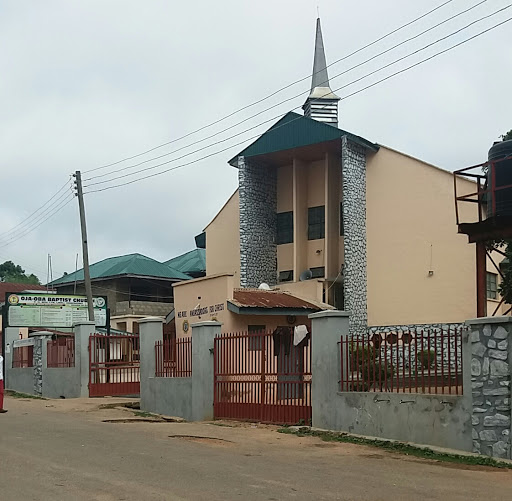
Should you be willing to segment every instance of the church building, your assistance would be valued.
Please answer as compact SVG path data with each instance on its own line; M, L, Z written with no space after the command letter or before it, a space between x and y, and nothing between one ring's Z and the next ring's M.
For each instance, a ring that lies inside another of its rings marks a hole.
M465 237L456 231L452 173L349 131L338 109L339 98L330 88L320 22L318 18L317 25L311 91L303 107L304 115L289 112L257 139L228 161L229 165L238 170L239 187L206 228L206 277L174 284L177 335L185 335L190 322L213 319L223 322L223 332L274 327L281 323L307 322L307 313L328 308L344 309L350 313L350 329L363 334L369 326L383 326L461 322L476 315L475 253ZM470 192L475 189L472 181L460 180L460 190ZM498 298L489 295L490 309L496 307ZM477 209L467 204L468 217Z

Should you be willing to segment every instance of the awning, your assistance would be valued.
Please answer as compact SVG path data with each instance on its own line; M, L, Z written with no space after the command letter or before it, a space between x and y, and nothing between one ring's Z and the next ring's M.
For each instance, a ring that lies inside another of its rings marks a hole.
M287 315L302 316L324 310L331 310L335 307L324 303L311 300L306 300L287 292L279 291L255 289L235 289L233 293L233 299L227 300L227 308L235 314L248 315Z

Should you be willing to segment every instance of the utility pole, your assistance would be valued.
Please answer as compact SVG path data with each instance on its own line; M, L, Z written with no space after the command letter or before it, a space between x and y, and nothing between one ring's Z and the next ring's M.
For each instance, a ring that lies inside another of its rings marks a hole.
M79 206L80 219L82 239L83 260L84 280L87 300L89 321L94 321L94 309L92 295L92 291L89 267L88 248L85 211L82 186L81 173L80 171L76 171L74 175Z

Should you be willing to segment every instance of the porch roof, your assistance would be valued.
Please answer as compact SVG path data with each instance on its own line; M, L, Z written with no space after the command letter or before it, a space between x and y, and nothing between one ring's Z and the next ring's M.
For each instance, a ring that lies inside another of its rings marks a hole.
M332 310L334 307L325 303L315 301L310 299L306 300L287 292L276 290L246 289L235 289L233 292L233 299L228 300L227 305L228 309L234 313L238 314L261 315L306 315L323 310Z

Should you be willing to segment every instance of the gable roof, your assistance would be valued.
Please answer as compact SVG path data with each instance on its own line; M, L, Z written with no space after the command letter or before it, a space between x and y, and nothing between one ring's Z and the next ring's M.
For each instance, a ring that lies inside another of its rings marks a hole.
M5 300L5 296L7 292L18 293L28 291L46 291L48 287L41 285L30 284L24 283L0 282L0 303L3 303Z
M340 139L345 136L354 142L373 151L378 151L379 146L363 138L343 130L293 112L289 112L251 144L231 159L228 163L237 168L237 160L239 156L249 157L302 147L329 141Z
M138 276L143 276L173 280L189 280L191 277L169 266L141 254L136 253L122 256L111 257L90 265L90 271L91 279L103 279L125 275ZM76 272L69 274L51 282L51 285L58 285L78 281L84 281L84 276L83 269Z
M206 271L206 250L201 248L197 248L181 255L164 262L164 264L173 268L174 269L186 274L191 273L200 273Z

